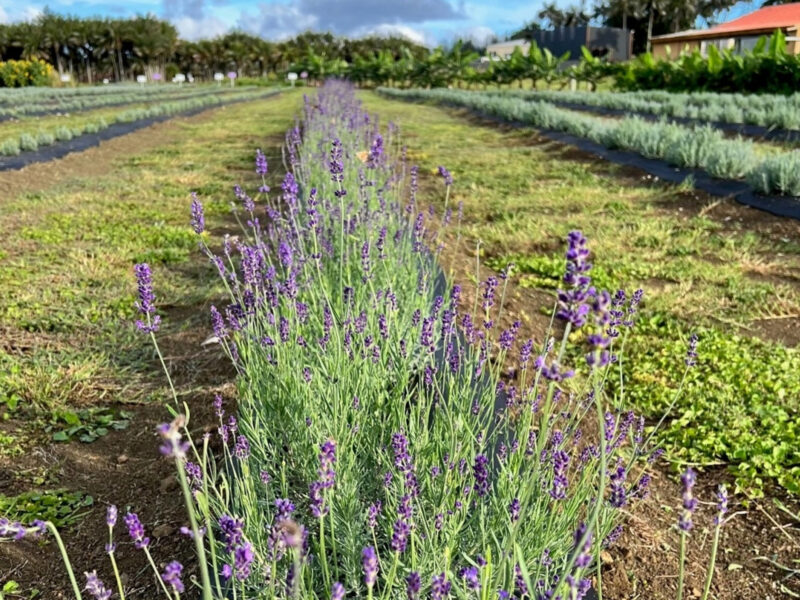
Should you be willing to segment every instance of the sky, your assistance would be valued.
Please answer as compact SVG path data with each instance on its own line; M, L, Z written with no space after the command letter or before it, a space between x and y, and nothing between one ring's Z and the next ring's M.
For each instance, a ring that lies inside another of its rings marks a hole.
M171 21L184 39L211 38L237 28L273 40L282 40L306 30L327 31L352 37L399 34L427 46L451 43L456 38L470 39L483 46L493 35L502 38L535 18L546 0L127 0L123 3L106 0L0 0L0 23L26 20L36 16L47 6L52 12L82 17L97 16L121 17L150 13ZM743 1L725 13L726 19L740 16L758 7L758 3ZM560 5L570 5L569 0L561 0Z

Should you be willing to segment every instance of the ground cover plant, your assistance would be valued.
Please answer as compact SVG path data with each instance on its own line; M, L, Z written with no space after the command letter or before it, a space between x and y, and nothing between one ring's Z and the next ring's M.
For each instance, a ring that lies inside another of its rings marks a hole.
M745 179L759 192L792 196L800 187L800 176L792 168L797 160L794 151L763 157L754 148L752 142L739 138L727 140L721 132L710 127L687 127L665 122L650 122L634 117L627 117L617 121L610 121L561 109L547 102L525 101L477 92L454 91L441 89L429 90L400 90L381 87L380 92L391 97L430 101L468 108L487 116L496 117L506 121L569 133L611 148L618 148L636 152L648 158L660 159L675 166L701 169L715 177L726 179Z
M367 105L392 119L403 120L409 155L420 163L424 174L435 170L437 161L447 161L460 183L457 198L464 202L465 222L462 229L462 253L479 243L484 262L499 272L514 263L514 278L526 299L527 290L542 290L551 295L559 284L561 261L558 243L572 227L580 227L594 243L597 254L592 275L599 286L645 287L647 294L637 334L627 343L639 360L628 364L627 394L633 405L655 419L662 414L681 367L669 359L694 330L701 335L700 358L663 433L674 461L708 465L727 464L741 489L759 496L776 481L790 490L798 490L798 456L791 442L798 426L797 405L800 383L797 377L796 323L800 308L796 274L799 267L798 227L788 221L773 230L748 225L756 218L747 209L741 218L728 204L717 202L703 210L681 192L628 177L619 167L575 162L563 148L538 140L530 130L503 131L436 107L409 104L368 95ZM536 314L541 306L538 301L515 314L527 325L541 331ZM695 387L694 379L714 382L714 389ZM471 280L470 269L461 268L461 281Z
M286 155L292 168L270 201L266 157L258 153L255 166L263 181L257 192L235 188L244 229L241 239L226 239L219 256L204 245L205 209L197 197L192 202L191 225L226 285L232 304L210 312L215 341L222 345L238 372L237 416L226 414L221 399L215 401L223 450L221 464L209 459L210 435L193 441L184 415L160 427L164 454L174 459L192 525L184 530L197 549L200 592L205 599L230 594L240 597L419 597L584 597L602 550L617 538L622 510L647 494L645 421L622 409L624 393L608 391L605 379L616 376L619 347L635 322L641 293L611 295L592 286L587 240L576 230L569 235L558 311L562 340L516 340L519 324L499 332L506 286L493 276L481 283L482 299L464 310L459 303L461 290L439 276L439 220L416 205L417 172L398 150L393 133L380 134L375 121L360 110L347 86L330 83L306 108L302 127L289 130ZM137 514L130 512L123 519L134 546L145 554L166 597L185 593L184 567L175 560L160 571L150 553L150 538ZM162 322L149 265L137 264L139 330L157 343ZM680 520L681 565L697 501L693 496L694 473L686 471ZM30 527L4 521L3 535L21 537L51 533L66 554L54 525L37 520ZM124 589L116 566L114 529L120 515L113 506L108 510L109 553L119 593ZM86 572L86 592L97 598L112 594L95 572ZM694 337L676 359L687 371L695 365L697 341ZM716 508L715 541L723 524L727 497L721 488ZM446 198L453 182L448 170L438 167ZM73 594L81 599L81 588L66 558ZM501 382L500 374L511 363L516 371ZM187 409L175 395L175 411ZM256 216L265 205L269 221ZM570 344L570 332L585 334Z
M244 91L237 93L220 93L204 94L199 97L169 102L163 102L131 108L122 107L106 113L104 117L96 118L89 114L72 119L69 127L63 124L57 125L53 128L42 128L41 122L37 120L37 128L29 121L15 123L12 127L0 128L0 133L6 129L17 130L23 129L22 133L15 134L10 137L0 137L0 154L8 156L36 150L41 146L47 146L59 141L67 141L85 134L96 133L116 123L125 123L157 117L168 116L225 103L251 100L267 97L280 92L274 89ZM53 119L52 123L60 123L61 119Z

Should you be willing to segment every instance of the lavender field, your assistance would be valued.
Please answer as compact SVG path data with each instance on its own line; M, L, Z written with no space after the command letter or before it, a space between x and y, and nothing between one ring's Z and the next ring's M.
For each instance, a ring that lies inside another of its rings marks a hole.
M796 452L790 448L796 425L796 355L791 344L737 336L680 304L703 300L708 311L754 324L768 291L694 259L706 235L717 236L712 202L690 217L661 214L651 204L674 201L687 190L649 187L588 161L528 145L530 132L504 131L448 109L408 105L331 80L319 88L251 102L169 128L122 151L95 193L90 168L71 156L77 173L51 192L12 175L1 181L17 197L1 226L20 246L3 255L0 282L26 276L0 308L9 341L1 347L4 416L0 515L2 597L127 598L536 598L791 598L797 545ZM766 243L797 232L776 220L752 233L730 224L729 238L748 240L750 265ZM621 257L619 228L633 223L642 254ZM532 176L557 183L543 200L521 191ZM708 284L700 291L669 288L660 281L676 277ZM780 306L791 316L797 290L781 281ZM796 242L786 240L779 270L792 272ZM63 209L30 214L23 204L42 200ZM669 238L661 269L645 256ZM748 367L727 366L721 367L735 352ZM510 153L506 162L493 161L491 152ZM730 297L712 291L727 281ZM542 224L525 203L546 214ZM59 288L62 271L75 278Z

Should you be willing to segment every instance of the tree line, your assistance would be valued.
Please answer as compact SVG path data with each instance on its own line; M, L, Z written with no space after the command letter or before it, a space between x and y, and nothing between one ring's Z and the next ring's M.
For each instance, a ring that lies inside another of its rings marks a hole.
M306 32L284 42L272 42L250 34L235 31L213 39L190 41L180 39L176 28L168 22L150 15L124 19L104 18L80 18L58 15L46 11L32 21L0 25L0 61L41 59L52 65L59 75L70 74L74 80L92 83L106 78L112 81L134 80L137 75L159 73L168 78L177 72L191 73L196 77L211 78L215 72L235 71L240 77L259 77L284 73L295 65L338 62L350 64L380 55L381 60L424 59L429 53L428 49L403 38L382 38L346 39L327 33Z

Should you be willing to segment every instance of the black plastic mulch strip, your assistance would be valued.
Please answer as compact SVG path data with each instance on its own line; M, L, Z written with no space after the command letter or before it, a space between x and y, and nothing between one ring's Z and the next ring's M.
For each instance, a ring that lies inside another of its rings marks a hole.
M0 122L12 120L20 120L28 118L63 114L68 115L129 105L163 103L174 102L198 97L204 95L199 93L160 97L153 97L101 105L84 107L72 109L54 108L45 110L13 115L0 115Z
M280 91L259 97L244 99L240 99L197 108L182 112L143 119L126 123L116 123L96 133L84 134L68 141L64 141L41 147L37 151L25 152L15 156L0 157L0 171L14 170L22 168L30 164L49 161L61 158L73 152L79 152L97 146L103 141L109 140L176 117L186 117L195 115L205 111L243 102L258 100L279 95Z
M631 110L602 107L578 103L549 100L543 98L539 101L549 103L561 108L609 116L623 116L629 117L634 116L649 121L659 121L663 119L669 122L684 125L707 125L725 132L750 137L773 141L782 141L787 142L800 141L800 130L792 130L773 128L758 125L726 122L720 121L709 121L687 117L682 117L639 112Z
M501 124L534 129L541 135L553 141L569 145L613 163L634 167L667 181L675 183L682 183L689 177L693 177L693 187L715 196L731 198L744 205L759 209L777 216L800 220L800 197L773 195L763 195L754 191L746 182L714 178L701 169L680 168L672 166L661 160L646 158L635 152L611 149L586 139L562 132L538 128L528 123L503 119L456 103L438 102L439 105L468 111L481 118ZM386 96L407 101L400 97Z

